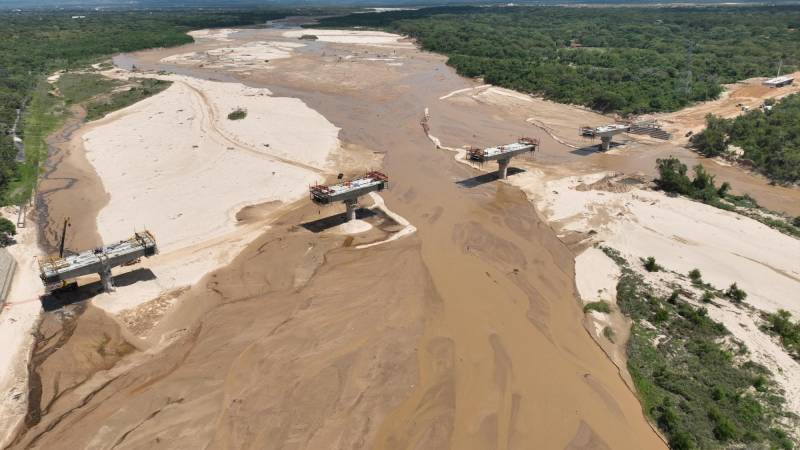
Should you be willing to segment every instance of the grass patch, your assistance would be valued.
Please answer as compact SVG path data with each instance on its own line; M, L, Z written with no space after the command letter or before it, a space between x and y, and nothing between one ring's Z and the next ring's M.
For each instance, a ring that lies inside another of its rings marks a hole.
M40 170L40 164L47 158L48 152L46 141L47 136L56 130L67 116L63 101L59 98L51 94L49 82L42 80L33 92L31 100L23 115L20 128L25 149L25 161L17 165L16 176L9 184L4 202L8 204L19 204L29 200L36 186Z
M247 111L242 108L238 108L228 114L227 118L230 120L240 120L244 119L247 115Z
M68 105L85 102L98 95L106 93L122 83L118 81L110 79L99 74L93 73L64 73L60 77L56 85L64 100Z
M129 89L112 93L104 98L91 101L86 104L87 120L90 121L99 119L112 112L129 106L151 96L158 94L170 86L173 82L155 79L142 78L130 80L135 84Z
M595 311L603 313L611 313L610 305L605 301L600 301L590 302L585 305L583 309L585 314L592 311Z
M786 417L781 408L784 402L767 369L746 359L747 349L743 344L733 339L723 325L711 319L704 308L695 307L681 298L677 290L662 298L614 249L602 248L620 266L622 273L617 286L617 303L621 311L633 320L630 338L627 345L628 368L646 413L666 437L673 449L750 448L793 448L779 419Z

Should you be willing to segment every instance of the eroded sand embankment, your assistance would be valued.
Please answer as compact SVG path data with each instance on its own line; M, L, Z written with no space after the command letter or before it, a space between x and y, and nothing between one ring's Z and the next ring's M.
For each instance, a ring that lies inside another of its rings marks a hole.
M339 137L347 146L385 154L384 167L391 177L392 189L383 195L390 206L418 229L413 237L358 250L350 236L311 232L307 224L328 213L306 205L285 214L224 267L213 272L178 295L172 310L147 333L165 337L160 346L127 355L113 369L96 372L78 387L63 393L17 441L15 447L36 446L56 448L168 446L230 448L269 442L275 449L299 443L304 448L610 448L664 448L643 416L639 404L614 367L581 326L583 316L575 294L572 255L518 190L504 184L471 182L476 172L433 148L419 127L420 111L447 93L473 85L445 66L443 57L420 52L409 45L393 46L390 62L385 47L323 41L273 63L273 69L240 76L250 84L266 85L275 95L299 98L341 130ZM449 142L480 132L480 140L502 142L531 126L442 104L433 112L456 126L439 134ZM158 69L167 50L142 53L136 67ZM252 30L248 40L290 39L268 30ZM58 376L57 366L50 366L43 384ZM226 73L218 69L195 69L210 77ZM240 46L232 32L221 45ZM124 302L125 288L114 294ZM474 131L463 135L460 126Z

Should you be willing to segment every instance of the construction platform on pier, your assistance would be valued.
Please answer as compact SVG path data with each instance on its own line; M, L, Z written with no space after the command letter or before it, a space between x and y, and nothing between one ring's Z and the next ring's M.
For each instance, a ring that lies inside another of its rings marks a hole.
M309 188L310 192L311 200L320 205L326 205L336 202L344 202L347 208L347 221L351 220L355 218L355 213L357 206L358 198L371 192L376 192L388 188L389 184L389 180L387 176L381 172L376 171L372 171L361 177L332 185L314 185Z
M506 178L508 166L512 157L527 154L532 154L538 149L539 143L538 139L528 138L520 138L517 142L483 149L477 148L471 148L467 149L466 159L481 163L492 161L497 161L499 166L498 171L498 178L502 179Z
M614 135L629 131L631 127L629 124L616 123L616 124L605 125L596 127L580 127L580 135L593 138L596 137L601 137L601 149L606 152L610 147Z
M148 231L134 234L131 238L117 243L72 255L61 257L50 257L40 261L40 277L42 281L49 290L60 287L70 280L86 275L95 273L99 274L105 291L113 291L113 286L111 275L111 269L115 267L133 264L139 261L141 257L149 257L157 254L157 246L154 236Z

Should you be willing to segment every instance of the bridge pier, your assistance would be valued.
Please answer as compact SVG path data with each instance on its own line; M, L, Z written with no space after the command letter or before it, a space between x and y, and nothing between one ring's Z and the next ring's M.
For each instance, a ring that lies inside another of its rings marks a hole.
M358 197L355 198L343 200L346 207L346 221L348 222L356 219L356 211L358 208Z
M507 158L503 159L498 159L498 170L497 175L499 179L506 179L507 177L508 166L509 166L511 158Z
M109 266L106 266L98 273L100 277L102 286L105 292L114 292L115 288L113 284L113 279L111 269Z
M605 152L609 150L610 149L610 145L612 141L612 136L610 135L602 135L601 138L601 150Z

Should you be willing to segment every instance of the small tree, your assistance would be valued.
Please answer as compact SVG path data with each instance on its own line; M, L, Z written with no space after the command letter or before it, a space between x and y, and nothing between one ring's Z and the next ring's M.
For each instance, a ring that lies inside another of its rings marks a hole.
M16 235L16 228L14 224L9 220L5 218L0 217L0 239L4 245L9 241L10 237Z
M743 301L747 298L747 293L738 287L736 282L730 285L729 289L726 291L725 296L733 300L738 303Z
M659 174L659 178L655 180L659 188L667 192L679 193L686 196L692 192L692 186L691 181L687 175L687 166L674 157L670 157L666 159L657 159L657 167Z
M656 272L661 270L661 268L656 262L656 261L654 257L650 256L644 261L644 265L645 269L649 272Z
M709 114L706 117L706 129L701 132L694 135L690 140L691 145L698 151L704 155L710 157L718 156L726 151L728 146L726 129L727 127L725 120Z
M702 275L699 269L695 268L689 272L689 276L693 283L694 284L701 284L702 282Z
M723 198L727 195L731 188L731 185L727 181L722 183L722 185L718 188L717 193L718 196Z

